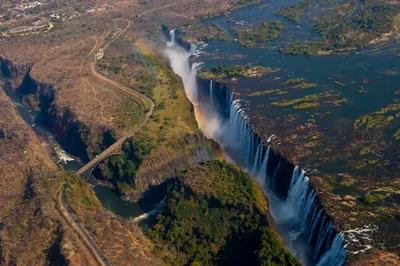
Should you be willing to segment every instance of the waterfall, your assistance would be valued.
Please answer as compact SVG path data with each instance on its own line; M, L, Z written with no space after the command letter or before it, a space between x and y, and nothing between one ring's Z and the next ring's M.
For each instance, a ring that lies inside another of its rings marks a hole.
M213 98L214 100L213 91L213 80L210 80L210 92L209 90L210 97L210 101L212 107L214 104Z
M276 182L275 181L277 177L277 174L281 166L281 160L279 160L279 162L274 172L274 173L270 179L270 189L273 191L275 191L275 186Z
M313 254L314 260L318 262L318 265L343 265L346 258L346 251L344 247L344 240L343 235L335 230L330 219L323 209L315 192L309 182L309 178L305 174L305 172L296 166L293 172L291 184L285 204L290 209L291 215L290 219L297 219L301 226L303 232L305 232L308 237L307 242L314 247L313 250Z
M240 101L238 100L234 100L232 95L231 97L230 112L229 121L225 124L221 130L220 136L217 136L224 145L233 149L239 150L241 155L243 159L248 165L252 164L253 154L252 150L253 148L253 139L254 135L251 128L247 124L243 117L244 112L241 108Z
M176 36L175 30L170 30L170 41L167 42L167 48L165 51L166 56L170 59L171 68L175 71L174 72L180 76L184 85L185 92L188 98L193 104L197 104L197 86L196 79L197 71L200 65L197 63L191 64L189 60L192 54L193 46L189 51L177 45Z
M263 145L264 144L260 143L257 148L256 151L255 157L253 165L252 170L253 175L257 175L256 174L260 168L262 161L261 163L262 157L261 157L262 155Z
M235 99L234 94L227 86L211 80L207 85L198 90L196 76L200 64L190 64L189 59L195 47L191 46L190 51L181 47L176 40L175 31L171 31L165 54L169 58L171 67L182 79L188 99L191 101L204 120L205 125L201 127L207 137L211 137L222 145L226 151L231 152L228 156L235 157L234 161L249 173L256 177L270 201L270 208L280 233L289 236L283 238L293 242L285 243L288 247L293 246L303 254L296 255L300 252L293 252L304 264L309 265L328 266L332 265L339 266L344 265L347 253L345 248L343 235L335 230L331 220L322 207L314 189L311 185L308 178L300 168L292 166L286 159L275 153L269 147L265 147L260 138L248 124L244 107L239 99ZM224 107L223 115L216 113L217 107ZM272 135L268 141L268 143L276 136ZM198 99L211 99L205 102ZM235 159L240 156L240 160ZM296 228L295 233L292 228Z
M168 45L172 47L176 46L176 36L175 38L176 30L174 29L172 30L170 30L170 38L169 43Z
M344 238L342 233L338 233L340 234L337 234L332 242L331 248L328 250L326 252L321 258L318 263L317 266L333 265L343 265L346 258L346 251L343 246Z
M264 159L261 165L260 172L262 173L266 173L267 169L267 165L269 157L270 149L269 145L264 155Z

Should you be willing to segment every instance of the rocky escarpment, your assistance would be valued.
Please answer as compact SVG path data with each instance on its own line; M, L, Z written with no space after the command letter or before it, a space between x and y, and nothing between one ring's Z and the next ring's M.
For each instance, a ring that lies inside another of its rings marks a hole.
M269 189L267 193L273 193L275 197L279 197L285 204L287 215L293 215L292 220L297 222L292 225L295 229L300 223L299 232L305 236L304 244L309 246L311 251L309 260L319 265L344 265L347 254L342 235L335 228L335 224L322 204L314 188L302 170L294 165L289 159L278 151L269 146L270 140L266 137L261 137L251 124L245 110L237 96L230 89L226 83L209 80L198 79L198 96L200 104L206 106L208 102L213 105L202 108L214 110L213 116L219 116L224 122L220 126L223 136L219 135L214 136L219 142L224 143L224 147L228 150L233 151L233 155L242 157L237 162ZM281 224L283 215L279 214L275 216L277 224Z
M26 73L30 71L31 67L29 64L14 65L11 61L4 58L0 57L0 79L7 81L8 85L15 88L19 86L22 82L26 74Z
M10 100L0 87L0 211L0 265L64 265L65 260L74 265L86 265L94 263L91 259L87 259L83 251L85 247L79 244L79 240L69 231L56 212L53 197L58 187L59 176L57 168L48 155L45 146L36 136L32 130L17 113ZM66 256L69 251L72 256Z
M157 148L147 156L143 160L135 177L135 191L126 193L122 192L124 198L128 200L135 200L139 199L141 195L149 189L149 187L158 185L169 179L177 177L184 171L202 162L214 159L221 153L219 145L212 140L206 138L200 133L196 134L188 134L179 140L171 142L165 147Z
M228 85L232 89L234 98L241 113L243 113L247 123L255 133L263 139L264 146L270 145L275 152L283 155L285 159L295 165L300 165L308 170L307 179L318 197L319 204L327 215L332 218L333 226L343 234L348 252L348 260L358 260L360 254L369 253L371 248L383 250L379 243L385 243L385 250L392 252L398 252L397 246L398 240L395 233L398 229L398 220L396 216L396 206L398 177L395 170L388 170L382 171L382 167L377 167L379 161L372 161L373 167L367 170L368 166L358 167L352 160L364 160L366 165L367 160L361 154L365 147L378 147L373 145L374 138L380 135L366 131L354 132L353 125L349 125L342 129L339 122L336 129L329 128L322 124L298 119L291 120L289 116L279 116L283 113L274 113L274 108L267 111L257 109L256 104L265 103L250 96L234 80L229 84L212 81L213 85L211 90L209 80L200 80L201 94L204 100L210 101L210 91L214 96L212 100L218 104L217 111L229 119L229 114L223 114L230 110L226 95ZM279 176L282 170L287 169L287 173L282 175L291 178L290 167L271 161L271 152L267 170L271 169L269 176ZM379 155L379 160L385 161L385 168L390 169L397 164L395 160L386 160L385 156ZM252 149L246 151L253 155L257 145L252 145ZM397 144L394 142L390 144L394 151ZM371 148L383 152L381 144L379 148ZM372 139L366 145L365 139ZM248 161L252 162L254 158L249 157ZM381 199L370 198L375 195ZM273 190L282 186L278 184ZM253 144L257 138L253 138Z
M29 64L23 65L16 65L7 59L0 58L1 66L1 75L8 93L16 94L23 104L31 108L32 110L39 111L37 122L47 127L65 149L68 152L86 161L88 160L115 141L113 134L109 129L100 126L86 125L79 118L68 106L55 105L56 91L52 85L40 82L31 76L31 67Z

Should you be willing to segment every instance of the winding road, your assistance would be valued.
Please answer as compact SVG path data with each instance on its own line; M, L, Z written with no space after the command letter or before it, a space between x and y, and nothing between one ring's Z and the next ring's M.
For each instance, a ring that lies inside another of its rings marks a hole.
M101 161L113 153L114 150L125 142L129 138L136 134L148 121L152 114L154 110L155 104L153 100L145 95L139 92L132 89L128 88L121 84L115 81L111 80L107 77L101 74L95 69L95 62L90 64L90 74L102 83L106 83L109 87L114 89L128 96L134 97L136 99L143 99L150 103L150 107L145 117L144 121L127 134L119 139L105 150L94 158L75 173L80 175L95 166Z
M111 88L120 93L122 93L129 97L135 98L133 100L139 101L144 113L147 108L148 111L144 117L144 120L127 134L119 139L105 150L77 171L76 174L82 174L94 167L102 160L111 154L130 137L136 134L148 121L154 110L155 104L153 100L140 92L127 87L96 71L96 57L94 61L88 60L86 67L89 74L91 76L99 82ZM102 251L97 245L85 228L80 224L75 214L69 211L63 197L64 193L64 184L60 189L57 203L60 214L84 243L99 265L104 266L112 266ZM96 56L96 52L101 49L105 50L109 44L113 42L128 29L131 24L130 20L127 26L111 40L101 48L101 44L107 36L106 31L101 35L99 39L95 38L96 43L87 56ZM86 60L85 58L81 64L80 68L82 71L82 66ZM147 101L147 105L143 103Z
M98 81L111 88L130 97L132 97L141 103L144 101L148 102L150 106L149 110L146 115L144 121L130 131L127 135L123 136L101 153L99 154L89 162L77 171L76 174L80 175L91 169L97 165L101 161L107 157L114 152L114 150L124 143L126 140L136 134L147 122L151 116L154 110L155 104L153 100L140 92L127 87L121 84L98 72L96 68L96 64L97 60L93 62L89 62L87 66L89 75L90 75ZM117 35L119 36L126 30L128 29L131 24L129 21L129 25L125 28ZM115 41L115 37L102 48L102 49L106 48L111 42ZM144 105L142 110L145 111Z
M145 117L145 120L126 135L119 139L105 150L94 158L89 162L77 171L75 173L80 175L84 173L90 169L96 166L99 162L107 157L112 154L115 149L125 142L127 138L131 137L139 131L147 122L152 114L154 110L155 104L153 100L147 96L138 91L136 91L121 84L100 73L96 69L96 57L94 62L89 62L88 67L88 73L98 81L112 88L117 91L129 96L133 97L138 100L143 99L149 103L150 103L150 108ZM95 39L96 43L88 55L91 56L101 49L104 51L109 45L117 39L132 25L132 21L127 21L128 25L106 44L102 47L100 47L102 42L107 36L106 31L101 35L99 40ZM160 10L178 5L177 3L170 3L172 4L163 5L143 11L136 16L139 18L149 14Z
M111 263L109 262L104 254L83 226L79 222L76 216L69 211L63 197L64 193L64 185L62 185L58 198L59 211L62 216L71 227L74 231L84 243L99 265L104 266L111 266Z

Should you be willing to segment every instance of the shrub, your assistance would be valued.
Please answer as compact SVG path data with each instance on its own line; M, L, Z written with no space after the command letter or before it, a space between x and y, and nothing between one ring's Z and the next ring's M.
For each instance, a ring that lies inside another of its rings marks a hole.
M377 193L372 194L370 193L366 193L362 195L362 199L365 203L370 204L376 203L382 201L385 197L385 195Z

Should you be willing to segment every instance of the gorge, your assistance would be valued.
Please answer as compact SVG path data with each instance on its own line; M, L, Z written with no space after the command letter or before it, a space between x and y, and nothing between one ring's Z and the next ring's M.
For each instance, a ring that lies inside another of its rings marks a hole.
M189 50L177 42L175 31L171 30L165 54L169 58L172 69L182 78L187 96L195 107L196 118L205 135L214 139L223 146L230 161L239 165L258 180L270 202L270 208L274 219L288 249L301 261L306 265L344 265L346 258L346 252L343 236L335 230L331 219L325 212L320 203L313 188L309 183L304 171L292 164L283 157L269 148L267 140L262 140L246 122L246 116L241 107L240 102L226 85L213 81L197 80L197 71L201 64L191 62L191 58L197 47L191 45Z
M0 4L0 235L0 265L224 265L321 266L400 265L400 2L391 0L189 0L104 1L100 0L48 1L29 9L29 1L17 0ZM27 32L33 25L43 30Z

